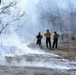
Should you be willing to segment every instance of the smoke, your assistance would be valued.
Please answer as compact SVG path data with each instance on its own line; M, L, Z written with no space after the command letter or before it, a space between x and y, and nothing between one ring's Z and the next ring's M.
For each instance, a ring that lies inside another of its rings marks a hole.
M67 5L67 1L63 1L63 4L61 0L58 0L58 3L57 0L56 1L50 0L49 1L45 0L42 1L38 0L27 0L23 1L25 0L20 0L16 7L16 8L15 12L13 12L11 13L11 17L13 13L17 14L20 11L20 13L23 12L25 12L25 14L23 18L21 20L14 23L13 22L11 27L9 24L8 30L9 29L14 33L4 35L7 36L7 40L3 38L5 37L2 34L2 43L5 43L2 45L8 45L16 47L20 50L23 48L24 52L26 48L27 49L26 53L30 52L30 49L28 49L27 44L27 39L30 44L31 40L32 42L36 43L36 36L38 32L42 32L40 33L44 36L44 34L48 28L52 34L52 38L53 37L53 33L55 29L56 30L60 33L61 36L62 34L65 35L66 33L66 36L72 32L68 30L70 30L70 26L68 29L69 21L67 23L66 22L64 27L64 21L68 19L64 19L66 18L62 16L63 14L61 10L59 9L64 9L65 7L65 9L69 8L64 6ZM7 4L12 1L8 0L10 1L5 1L5 0L1 3ZM21 26L22 27L20 27L15 31L13 31L17 28L17 24ZM6 15L8 16L5 20L4 18L4 22L8 20L6 19L10 16ZM18 12L17 10L17 6L19 10L20 9ZM43 42L45 38L43 37ZM14 10L15 9L11 10L14 11ZM68 32L66 31L67 29L68 31ZM57 9L56 7L57 5ZM66 16L65 14L64 16ZM56 3L58 4L55 4Z
M59 32L61 31L59 30L64 27L65 30L65 28L66 24L65 26L62 26L63 24L61 25L59 26L59 22L61 24L60 22L63 22L64 23L63 19L61 17L60 9L63 8L64 4L63 4L61 8L60 7L58 11L56 7L58 4L58 2L56 6L53 5L54 4L54 0L48 0L50 1L45 0L41 1L42 0L20 0L20 1L17 6L20 10L16 12L16 11L13 13L12 11L11 17L12 15L13 14L17 14L18 12L22 13L20 12L25 12L25 14L23 18L21 20L11 24L14 26L9 26L10 30L13 31L13 32L9 34L2 34L0 38L0 62L1 60L0 64L2 65L6 65L4 64L9 65L9 63L12 67L12 65L19 66L21 65L22 66L40 67L42 67L51 68L49 67L56 69L56 68L59 69L68 69L73 68L69 65L71 64L67 61L65 59L63 63L62 59L63 60L62 58L58 59L56 58L60 56L50 53L48 53L44 51L38 47L34 47L33 49L28 47L28 46L31 42L31 41L35 43L36 43L36 36L38 32L42 32L41 33L43 36L47 29L49 29L53 34L54 30L58 30ZM17 25L18 25L22 26L20 27L15 31L14 31L17 27ZM4 0L4 3L8 4L10 0L8 1L6 1ZM61 34L63 33L66 33L66 31L64 32L64 30L61 30L62 31ZM15 9L11 10L14 11L14 10ZM60 26L62 27L60 29ZM65 23L68 24L70 23ZM68 33L70 33L69 31ZM52 6L51 4L52 3ZM55 11L54 9L55 8ZM67 28L66 29L67 31ZM61 59L61 62L60 60Z
M24 1L22 0L18 6L21 10L21 11L24 10L26 14L25 14L24 18L25 17L22 22L24 22L24 24L22 28L20 28L20 31L19 29L18 34L20 34L20 37L24 37L29 40L33 40L31 41L35 42L37 41L33 41L37 39L35 38L38 32L42 32L41 33L43 36L44 34L48 28L52 34L52 38L53 37L53 33L55 30L61 35L61 39L64 38L68 38L68 37L70 38L75 31L75 30L74 28L75 28L74 24L72 25L74 26L72 29L74 29L72 32L71 28L71 26L72 26L70 22L70 12L69 12L71 9L69 5L69 1L73 6L75 10L75 5L73 0L71 3L71 0L70 1L66 0L68 1L64 0L65 1L58 0L52 1L54 0L48 0L50 1L44 0L43 1L37 0L33 0L29 1L31 0L26 0ZM44 36L43 39L45 39ZM65 22L66 21L68 22ZM75 21L74 22L75 24Z
M42 1L38 0L30 0L32 1L28 0L24 0L26 1L21 0L21 3L17 6L22 10L20 11L24 10L25 12L25 16L23 17L25 17L21 23L23 23L24 21L24 23L23 27L18 30L17 32L20 36L21 37L26 38L28 40L32 40L30 41L36 42L36 34L37 36L38 32L42 32L40 33L44 36L44 34L48 28L53 34L53 29L54 31L53 26L52 24L51 24L49 19L46 20L45 17L43 21L43 19L40 19L41 14L42 10L40 6L40 2ZM43 14L46 13L44 10ZM43 6L45 4L42 4L42 8ZM49 10L47 7L47 12ZM45 3L44 0L43 2ZM42 38L45 39L44 37ZM46 5L45 6L46 8Z

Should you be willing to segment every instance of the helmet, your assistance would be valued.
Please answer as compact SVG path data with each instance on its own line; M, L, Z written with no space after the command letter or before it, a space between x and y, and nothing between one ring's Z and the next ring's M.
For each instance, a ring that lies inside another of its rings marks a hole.
M40 33L41 32L37 33L40 34Z
M57 33L55 30L54 33Z
M47 31L49 31L48 28Z

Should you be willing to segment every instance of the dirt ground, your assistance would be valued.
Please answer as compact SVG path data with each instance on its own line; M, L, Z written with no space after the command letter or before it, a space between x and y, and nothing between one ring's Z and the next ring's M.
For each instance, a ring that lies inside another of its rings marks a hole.
M6 66L2 65L4 66L0 66L0 75L76 75L76 69L61 70L49 68L42 67L44 68L40 67L31 67L17 66ZM47 49L45 45L42 45L42 47L40 47L41 50L47 52L56 54L65 59L67 59L71 61L76 61L76 45L59 45L57 49L53 48L49 49ZM31 44L33 45L29 45L29 47L34 48L35 48L36 44ZM75 63L74 67L76 65Z
M44 67L42 68L38 67L40 68L32 67L22 67L14 66L16 67L12 66L14 67L10 66L0 66L0 75L76 75L76 69L64 70L57 70L56 68L56 70L49 68L51 69L45 68ZM47 49L45 45L44 45L41 47L43 51L56 54L64 58L65 59L67 59L72 61L76 61L76 45L70 45L62 46L58 46L58 49L53 48L55 49L51 48L53 49ZM31 46L34 48L33 46L36 46L34 45Z
M76 61L76 41L74 42L70 42L69 44L65 42L65 44L59 44L58 48L56 49L57 48L47 49L45 44L42 44L41 50L42 49L44 50L42 51L48 52L52 52L58 55L59 55L65 59L71 60L72 62L72 60ZM29 45L29 47L33 48L37 45L36 44L33 44ZM71 43L71 44L70 45L70 43Z
M55 49L54 52L55 53L61 56L65 59L72 60L76 61L76 45L69 45L67 46L59 46L58 49Z
M14 67L4 66L0 66L0 75L73 75L67 72L55 70L51 69L41 68L27 67Z

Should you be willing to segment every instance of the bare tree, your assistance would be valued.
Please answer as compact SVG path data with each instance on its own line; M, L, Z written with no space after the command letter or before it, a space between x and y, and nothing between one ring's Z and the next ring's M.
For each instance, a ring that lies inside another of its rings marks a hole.
M39 11L41 11L40 16L40 20L48 24L46 24L46 26L49 25L50 29L52 24L54 26L54 30L55 28L56 30L61 32L61 39L63 40L64 37L63 32L63 28L64 22L62 14L62 11L55 2L53 3L51 3L48 1L46 2L49 2L51 4L49 4L47 8L44 8ZM42 7L41 6L41 8L42 8Z
M15 16L15 17L12 17L11 15L11 20L9 20L5 23L2 23L2 21L5 16L6 15L10 16L11 14L10 13L12 12L8 11L12 8L17 7L15 6L19 3L17 1L13 2L10 2L9 5L5 6L3 6L0 10L0 36L6 28L8 28L9 25L11 28L11 24L21 19L25 14L24 12L20 13L20 12L16 15ZM16 25L19 27L21 25ZM14 16L14 12L13 15ZM2 15L3 15L3 16L2 17Z
M76 26L76 9L71 1L68 0L69 10L69 14L68 19L69 17L70 24L71 36L72 39L75 39L75 35L74 37L76 31L75 27L76 28L75 24Z

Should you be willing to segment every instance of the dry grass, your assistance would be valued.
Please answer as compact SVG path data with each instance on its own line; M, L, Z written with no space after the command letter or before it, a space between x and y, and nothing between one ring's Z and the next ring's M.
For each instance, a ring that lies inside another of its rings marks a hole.
M61 56L66 59L73 60L75 60L76 62L76 46L70 45L72 46L59 46L57 50L55 50L55 53L60 55Z

